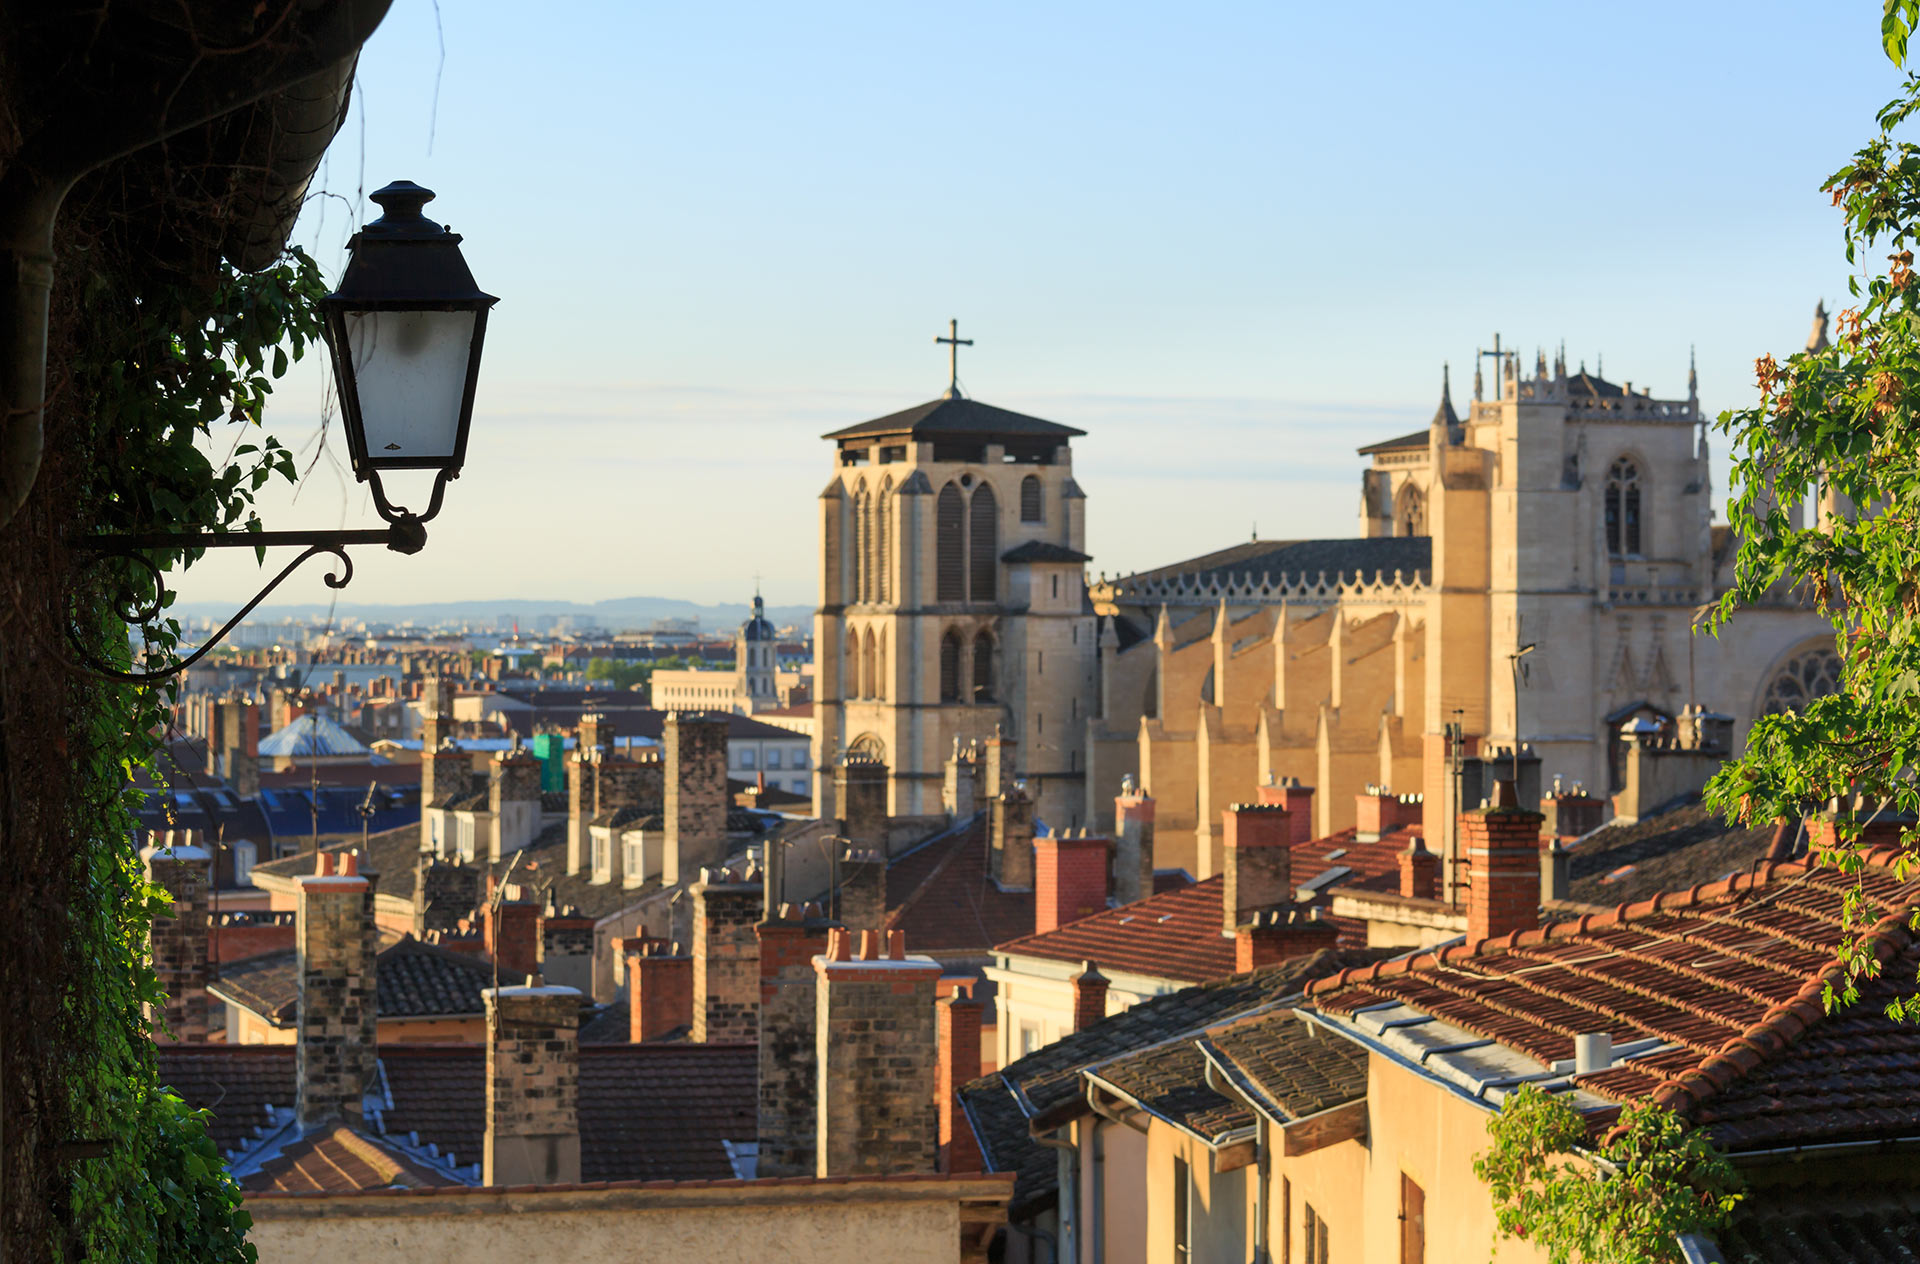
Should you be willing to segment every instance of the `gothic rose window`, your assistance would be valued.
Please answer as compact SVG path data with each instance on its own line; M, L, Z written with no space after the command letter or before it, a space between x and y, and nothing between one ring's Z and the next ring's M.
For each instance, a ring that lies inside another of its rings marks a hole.
M1641 556L1642 550L1641 486L1637 466L1631 459L1623 457L1614 462L1608 473L1605 495L1605 522L1608 552L1613 556Z
M1821 646L1803 651L1787 661L1769 683L1762 709L1763 716L1801 711L1815 699L1839 692L1841 662L1832 647Z

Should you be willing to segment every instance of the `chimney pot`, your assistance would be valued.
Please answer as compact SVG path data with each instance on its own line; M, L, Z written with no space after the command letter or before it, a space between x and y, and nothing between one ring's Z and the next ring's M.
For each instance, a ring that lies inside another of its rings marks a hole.
M319 876L331 876L334 872L334 857L332 853L321 851L317 855L315 874Z

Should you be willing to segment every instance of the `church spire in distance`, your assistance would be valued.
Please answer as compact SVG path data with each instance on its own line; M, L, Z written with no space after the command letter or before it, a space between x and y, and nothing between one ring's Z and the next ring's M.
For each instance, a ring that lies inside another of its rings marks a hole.
M1450 366L1443 361L1443 378L1442 397L1431 424L1435 427L1445 426L1448 437L1450 443L1460 426L1460 421L1451 399L1450 384Z

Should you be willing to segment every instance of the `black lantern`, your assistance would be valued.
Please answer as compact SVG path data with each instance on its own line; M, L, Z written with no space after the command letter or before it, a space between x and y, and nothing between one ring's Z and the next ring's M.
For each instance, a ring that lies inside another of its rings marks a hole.
M349 242L349 261L338 287L322 303L353 469L359 481L368 482L380 515L391 522L423 522L437 515L447 481L457 477L464 461L488 312L498 299L479 290L459 248L461 237L421 214L434 192L407 181L396 181L371 195L384 214L364 227ZM415 514L388 502L380 475L396 468L437 472L426 511Z
M359 480L369 483L379 514L390 526L378 530L158 532L91 537L76 543L95 554L129 563L114 595L127 622L142 626L160 617L170 599L160 563L151 556L199 549L297 547L303 550L236 614L192 654L154 670L129 672L95 658L77 629L68 628L68 641L85 665L97 674L142 684L163 680L197 662L305 561L325 554L339 563L323 580L332 589L344 588L353 575L348 546L379 545L403 554L417 554L427 542L424 523L438 514L447 482L458 476L464 461L487 315L497 299L479 290L459 250L460 237L420 214L432 191L400 180L371 195L384 214L358 231L349 244L349 262L337 290L321 301L326 337L331 350L353 468ZM435 471L429 503L420 514L391 504L381 483L382 472L397 469Z

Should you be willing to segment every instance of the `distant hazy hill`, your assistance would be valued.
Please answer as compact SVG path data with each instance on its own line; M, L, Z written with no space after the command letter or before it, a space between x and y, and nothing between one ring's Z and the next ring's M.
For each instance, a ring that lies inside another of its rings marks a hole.
M565 616L613 631L643 629L660 618L698 618L701 631L733 629L749 615L747 604L703 605L679 599L637 596L591 603L513 599L397 604L338 602L336 617L394 624L411 623L422 625L471 622L490 623L504 617L519 620L523 632L533 632L538 615ZM249 621L271 623L291 618L300 621L325 620L328 609L326 602L303 604L268 604L255 609ZM233 607L222 603L182 602L172 609L178 617L224 620L233 614ZM766 615L776 626L811 625L812 606L767 606Z

